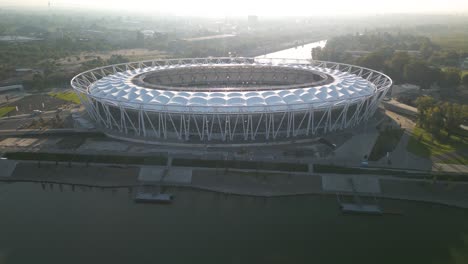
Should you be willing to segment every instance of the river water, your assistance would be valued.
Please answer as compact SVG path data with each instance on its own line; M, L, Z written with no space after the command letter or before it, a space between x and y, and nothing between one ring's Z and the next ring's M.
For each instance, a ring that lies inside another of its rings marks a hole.
M43 188L40 184L26 183L0 184L0 263L205 263L301 263L340 264L345 263L378 264L464 264L468 263L468 210L464 210L426 203L386 200L379 200L385 210L399 211L401 215L370 216L344 215L340 212L335 196L306 196L271 198L253 198L175 188L167 190L176 196L172 205L134 204L133 195L126 189L109 190L72 188L68 186ZM299 47L267 55L269 57L293 57L292 50L298 51L296 58L300 58L299 53L309 57L311 45L303 48Z
M327 40L321 40L323 41L319 41L303 45L299 45L299 46L271 53L262 55L257 57L258 58L278 58L299 59L311 59L312 56L311 53L312 48L318 47L322 47L323 48L326 44Z
M0 263L322 263L399 264L434 263L468 263L452 261L459 253L467 257L468 244L463 244L463 237L468 238L468 211L436 205L422 203L382 200L381 204L385 209L401 211L404 215L369 216L342 215L334 197L324 196L307 196L272 198L243 197L182 189L168 189L176 198L172 205L135 204L127 189L112 190L72 188L68 186L43 189L40 184L24 183L0 184L0 206L2 214L0 218Z

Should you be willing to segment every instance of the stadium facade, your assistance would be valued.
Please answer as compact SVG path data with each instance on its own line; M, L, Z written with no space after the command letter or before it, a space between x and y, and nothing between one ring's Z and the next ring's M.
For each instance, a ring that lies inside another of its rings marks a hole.
M382 73L362 67L331 62L308 60L283 59L235 58L196 58L192 59L174 59L145 61L106 66L83 72L72 79L71 84L98 128L110 136L127 140L159 144L241 144L287 142L294 140L316 138L320 135L355 126L368 120L375 112L379 103L392 85L392 80Z

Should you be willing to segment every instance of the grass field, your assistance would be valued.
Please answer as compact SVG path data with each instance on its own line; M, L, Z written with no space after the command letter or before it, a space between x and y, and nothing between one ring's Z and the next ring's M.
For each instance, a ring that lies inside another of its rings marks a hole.
M431 134L420 127L416 127L413 131L413 134L409 140L407 147L408 151L416 155L427 158L434 156L448 154L456 151L460 153L466 153L468 150L468 142L466 138L463 138L457 135L452 135L450 139L446 139L446 132L442 133L443 140L439 141L435 139L433 141ZM442 161L443 163L456 164L463 164L468 165L468 158L448 158Z
M466 70L460 69L461 73L461 77L463 77L463 76L468 74L468 70ZM443 67L441 68L444 72L445 71L450 67Z
M468 165L468 157L466 156L462 156L464 157L451 158L444 160L443 159L443 163L450 164L464 165Z
M0 110L0 117L2 117L6 115L10 112L14 110L16 108L12 106L8 106L6 107L1 107Z
M70 92L63 92L53 93L49 93L49 95L55 98L61 99L67 101L77 104L80 104L80 100L78 96L73 92L69 91Z

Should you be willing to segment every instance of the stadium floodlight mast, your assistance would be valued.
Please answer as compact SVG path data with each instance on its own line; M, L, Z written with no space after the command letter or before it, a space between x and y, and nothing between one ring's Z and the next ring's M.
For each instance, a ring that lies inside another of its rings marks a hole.
M220 58L200 58L153 60L111 65L97 68L81 73L72 79L71 84L97 128L111 137L138 142L172 145L196 145L217 144L232 145L285 143L293 140L312 139L324 134L352 127L368 120L375 112L379 103L384 97L392 85L392 80L384 74L374 70L353 65L313 60L224 57Z

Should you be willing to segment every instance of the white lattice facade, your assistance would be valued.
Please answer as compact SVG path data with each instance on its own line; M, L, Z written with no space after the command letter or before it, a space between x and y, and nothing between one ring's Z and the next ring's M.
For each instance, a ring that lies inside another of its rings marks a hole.
M286 141L311 137L354 126L365 121L374 114L380 101L392 85L391 78L379 72L357 66L328 62L304 60L237 58L196 58L146 61L107 66L84 72L72 79L71 83L91 117L100 129L111 136L160 144L183 143L199 143L208 144Z

